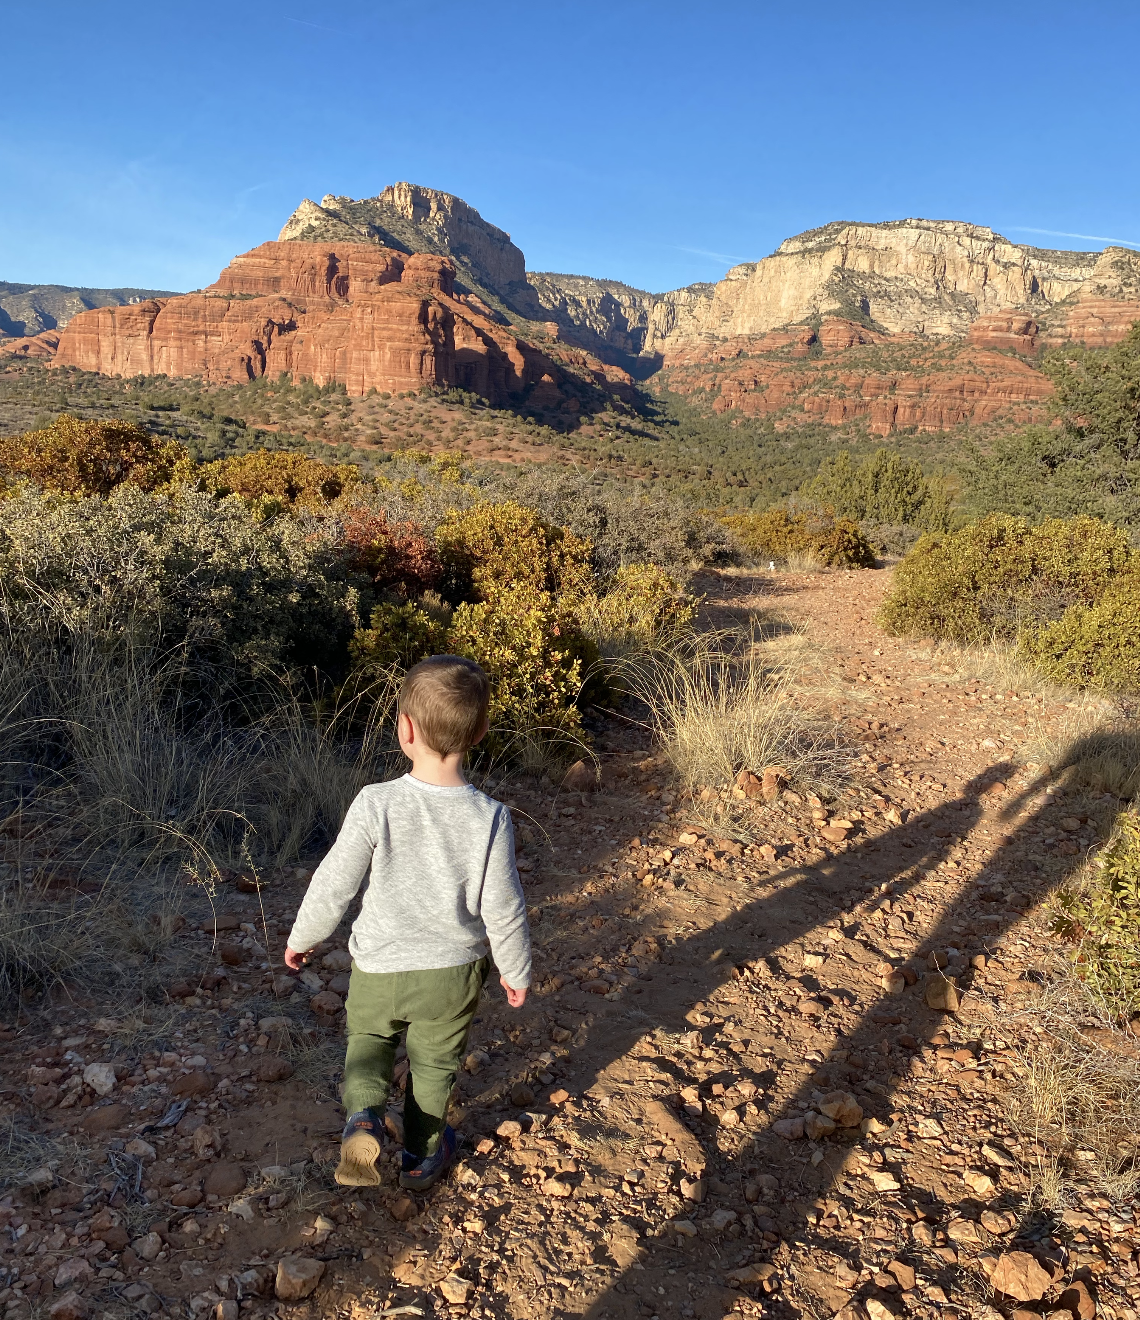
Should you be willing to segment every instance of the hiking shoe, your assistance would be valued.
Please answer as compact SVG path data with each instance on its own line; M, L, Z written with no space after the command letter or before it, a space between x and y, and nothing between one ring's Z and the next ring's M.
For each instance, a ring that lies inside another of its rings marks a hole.
M383 1121L371 1108L351 1115L342 1134L340 1161L334 1173L334 1179L338 1184L348 1186L378 1186L381 1181L381 1174L375 1164L381 1152L380 1136L384 1129Z
M426 1191L441 1179L454 1161L459 1139L453 1128L447 1124L441 1133L439 1145L435 1153L417 1162L414 1157L404 1151L399 1182L401 1187L413 1191Z

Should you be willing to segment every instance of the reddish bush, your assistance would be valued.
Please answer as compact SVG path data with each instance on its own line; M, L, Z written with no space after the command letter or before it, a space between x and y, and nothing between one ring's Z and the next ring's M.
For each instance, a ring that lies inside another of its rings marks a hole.
M353 571L366 573L377 587L409 596L419 595L436 585L441 575L441 564L434 541L413 522L390 522L385 511L361 506L340 511L346 562Z

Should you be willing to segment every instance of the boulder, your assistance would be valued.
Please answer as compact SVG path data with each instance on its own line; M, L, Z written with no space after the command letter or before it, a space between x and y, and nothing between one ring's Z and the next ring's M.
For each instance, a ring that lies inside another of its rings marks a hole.
M307 1297L313 1293L323 1276L326 1267L324 1262L307 1257L297 1256L285 1256L278 1264L275 1286L276 1297L283 1301L294 1301Z

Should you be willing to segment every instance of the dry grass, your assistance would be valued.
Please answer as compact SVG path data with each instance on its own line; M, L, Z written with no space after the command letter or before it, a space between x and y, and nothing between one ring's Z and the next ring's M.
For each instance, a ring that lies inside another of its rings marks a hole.
M1039 1001L1022 1017L1033 1027L1028 1043L1015 1048L1020 1057L1021 1075L1008 1100L1011 1125L1035 1143L1040 1152L1028 1169L1031 1201L1045 1209L1058 1210L1092 1188L1113 1201L1129 1201L1140 1191L1140 1057L1136 1038L1116 1027L1069 968L1063 966L1045 988Z
M810 710L796 686L796 667L787 663L786 642L773 647L745 634L701 634L626 671L630 687L649 709L649 722L684 789L728 785L742 767L758 772L773 764L783 767L790 782L813 790L834 791L843 781L852 760L837 723Z

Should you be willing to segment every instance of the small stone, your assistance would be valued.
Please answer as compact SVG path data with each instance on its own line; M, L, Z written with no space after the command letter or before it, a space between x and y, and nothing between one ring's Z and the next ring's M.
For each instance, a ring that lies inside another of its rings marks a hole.
M548 1098L550 1103L556 1105L565 1103L570 1097L569 1092L562 1088L558 1088L551 1092Z
M502 1141L512 1141L517 1139L522 1133L522 1124L515 1120L506 1120L496 1128L496 1134Z
M881 1121L877 1118L872 1116L863 1119L859 1125L862 1135L877 1135L889 1131L890 1125Z
M804 1136L804 1120L801 1116L777 1121L773 1123L771 1129L775 1135L789 1141L799 1139Z
M137 1239L131 1245L132 1249L139 1259L146 1262L153 1262L163 1249L163 1241L159 1234L152 1231Z
M1097 1310L1097 1303L1087 1284L1082 1281L1076 1281L1063 1291L1057 1301L1057 1307L1068 1312L1079 1320L1094 1320Z
M203 1189L206 1194L226 1198L234 1196L241 1192L246 1186L246 1175L239 1165L226 1162L214 1164L205 1178Z
M797 1010L803 1017L820 1017L826 1013L828 1006L819 999L809 997L798 1002Z
M578 792L592 792L598 785L598 777L596 769L582 760L577 760L568 770L562 781L562 788L569 791Z
M960 995L955 977L947 977L940 974L927 977L924 988L924 996L927 1006L937 1011L957 1012L960 1006Z
M185 1188L169 1197L171 1204L180 1208L194 1209L203 1201L203 1192L197 1188Z
M839 1127L850 1128L859 1126L863 1118L863 1108L850 1093L834 1092L825 1096L819 1104L819 1109L822 1114L832 1119Z
M529 1086L522 1082L517 1082L512 1086L510 1095L511 1101L516 1107L524 1108L534 1102L535 1094Z
M991 1286L997 1291L1018 1301L1027 1302L1040 1300L1053 1284L1053 1274L1028 1252L1014 1251L1003 1254L999 1259L990 1279Z
M400 1195L393 1202L390 1208L391 1215L398 1222L405 1222L415 1217L417 1210L416 1203L410 1196Z
M1013 1215L994 1212L988 1209L981 1212L980 1219L981 1223L987 1231L996 1236L1002 1236L1012 1231L1016 1226L1017 1221Z
M571 1185L562 1181L556 1177L552 1177L543 1181L541 1185L541 1190L543 1195L564 1199L572 1196L573 1190Z
M692 1179L682 1178L680 1184L680 1190L683 1198L696 1204L702 1203L705 1198L707 1185L705 1179Z
M90 1263L84 1257L74 1257L62 1262L58 1267L54 1276L53 1282L56 1289L67 1289L78 1283L82 1283L93 1277L94 1271Z
M124 1153L137 1159L144 1163L154 1162L157 1157L157 1153L155 1147L141 1138L136 1137L125 1144Z
M588 993L603 995L608 994L613 988L610 983L604 980L595 978L588 980L582 982L579 988Z
M50 1320L86 1320L90 1314L90 1307L86 1300L77 1292L72 1290L59 1297L51 1306L48 1313Z
M334 1016L342 1010L343 1002L340 996L329 990L325 990L311 997L309 1006L313 1013L322 1016Z
M463 1064L464 1070L469 1074L473 1075L477 1073L490 1062L490 1055L485 1051L480 1050L470 1052L466 1057Z
M897 1320L896 1313L889 1308L886 1304L876 1298L872 1297L866 1299L863 1304L870 1320Z
M881 986L886 993L893 997L898 997L903 994L907 986L907 981L901 972L893 972L882 977Z
M83 1073L83 1081L101 1097L108 1095L115 1088L117 1081L113 1065L102 1062L87 1064Z
M691 832L681 832L678 837L679 844L683 846L690 846L698 842L699 836Z
M453 1305L465 1305L470 1294L474 1287L472 1282L458 1275L452 1274L442 1279L438 1285L439 1290L445 1300Z
M709 1218L708 1222L715 1232L722 1232L731 1224L737 1220L737 1215L735 1211L723 1207L715 1210Z
M891 1192L900 1190L900 1185L894 1175L886 1171L876 1171L871 1173L871 1180L876 1190L882 1192Z
M963 1218L959 1218L950 1221L946 1228L946 1234L950 1241L962 1244L981 1244L982 1238L978 1224L971 1220Z
M836 826L823 826L819 831L820 835L826 840L833 843L839 843L845 841L850 833L849 829Z
M220 1154L223 1147L223 1137L217 1128L204 1124L193 1133L192 1142L195 1154L199 1158L204 1157L207 1153Z
M182 1098L190 1098L210 1093L214 1088L214 1081L204 1072L198 1070L176 1077L171 1084L171 1091L173 1095Z
M266 1053L259 1056L254 1064L253 1075L261 1083L274 1083L285 1080L292 1076L294 1070L291 1061L283 1056L271 1053Z
M696 1227L690 1220L673 1220L668 1222L667 1228L680 1236L691 1238L696 1238L698 1231Z
M803 1117L803 1130L809 1140L817 1141L834 1133L837 1125L830 1117L813 1111L808 1111Z
M964 1172L962 1176L965 1184L975 1195L981 1198L987 1198L992 1196L996 1189L993 1179L983 1171L970 1169Z
M895 1279L903 1291L909 1291L915 1288L916 1282L916 1272L912 1266L902 1261L896 1259L887 1264L886 1269Z
M297 1256L285 1256L278 1264L275 1286L275 1295L279 1300L290 1301L302 1299L313 1293L322 1278L326 1267L324 1262L310 1258Z
M347 950L339 949L328 952L322 959L322 966L333 972L346 972L351 971L353 962L351 954Z
M240 1314L239 1304L236 1300L228 1299L217 1303L214 1313L214 1320L239 1320Z

